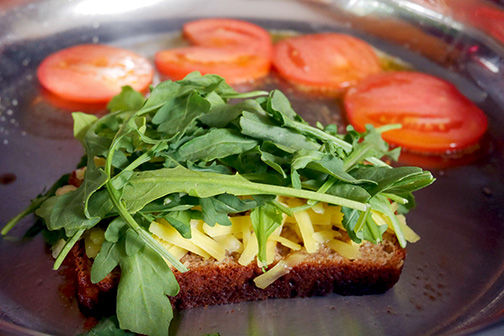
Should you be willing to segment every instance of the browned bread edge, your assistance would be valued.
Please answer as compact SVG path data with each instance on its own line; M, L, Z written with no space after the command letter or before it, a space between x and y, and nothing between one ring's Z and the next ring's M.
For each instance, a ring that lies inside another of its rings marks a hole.
M253 279L263 272L256 264L242 266L235 262L193 263L187 273L174 272L180 287L180 293L171 299L173 306L177 309L184 309L201 306L234 303L271 298L285 298L319 296L334 293L345 295L359 295L384 293L399 280L407 250L400 248L394 238L393 242L388 242L388 247L372 246L370 254L374 251L387 256L375 259L368 257L363 259L349 260L333 254L308 255L305 261L292 268L288 274L283 276L264 289L256 287ZM116 290L120 271L115 271L96 285L89 280L92 261L85 255L83 243L79 241L70 254L70 263L74 273L78 301L81 309L85 314L94 316L113 313L114 309Z

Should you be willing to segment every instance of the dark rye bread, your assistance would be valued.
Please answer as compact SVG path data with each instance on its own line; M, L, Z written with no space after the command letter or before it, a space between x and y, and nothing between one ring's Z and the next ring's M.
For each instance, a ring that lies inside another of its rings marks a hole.
M180 287L180 293L170 300L176 309L184 309L201 306L234 303L271 298L309 297L335 293L343 295L358 295L383 293L389 289L398 281L406 255L405 249L399 247L395 237L386 234L386 240L380 244L363 243L360 248L361 256L354 260L347 259L323 246L316 254L305 253L305 259L288 273L264 289L256 287L253 279L263 272L254 262L247 266L242 266L237 263L237 256L233 255L227 257L221 262L203 259L197 255L188 254L180 260L190 269L187 273L174 272ZM85 255L83 243L74 246L70 256L77 286L77 295L80 306L84 313L92 315L102 315L114 311L115 296L119 275L117 270L98 284L92 284L89 277L92 261Z

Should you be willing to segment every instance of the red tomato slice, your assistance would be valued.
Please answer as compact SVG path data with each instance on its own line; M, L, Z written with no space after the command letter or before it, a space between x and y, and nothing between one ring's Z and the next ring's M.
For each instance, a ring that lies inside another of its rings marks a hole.
M354 85L363 78L382 71L379 59L372 47L364 41L348 35L333 33L322 33L297 36L279 41L274 47L273 56L273 64L281 76L290 82L305 89L338 93L344 89Z
M415 151L433 153L440 153L462 149L476 144L485 132L488 124L485 114L474 104L460 93L454 85L438 78L425 74L414 72L390 72L369 77L348 90L344 98L344 103L349 122L359 131L364 131L366 124L371 124L377 127L389 124L401 123L403 128L383 133L383 138L389 143Z
M183 35L193 44L199 46L217 48L234 48L238 47L243 50L244 48L255 53L269 55L272 50L272 45L271 38L268 32L262 28L254 24L245 21L230 19L205 19L189 22L183 26Z
M502 42L504 42L504 10L499 9L490 7L484 7L484 5L479 5L475 9L471 9L468 13L472 13L472 18L470 18L471 22L477 27L481 28L486 32L500 40Z
M121 91L122 86L128 85L139 91L145 90L152 81L154 72L153 68L147 59L127 50L104 45L96 45L80 45L64 49L54 53L45 58L37 70L37 75L41 85L51 92L67 100L90 103L106 102Z
M188 74L194 71L198 71L204 74L216 74L225 78L228 84L236 84L255 80L263 77L268 74L270 67L270 59L257 55L243 53L238 50L226 50L214 48L198 47L189 47L187 48L181 48L165 50L158 52L155 56L155 63L158 70L164 74L175 80L183 79Z
M198 71L204 74L216 74L224 77L229 84L237 84L255 80L266 76L270 71L272 46L271 39L267 31L256 25L244 21L228 19L205 19L186 23L183 28L184 36L194 45L189 47L163 50L155 54L155 63L158 70L163 74L175 80L181 79L191 72Z

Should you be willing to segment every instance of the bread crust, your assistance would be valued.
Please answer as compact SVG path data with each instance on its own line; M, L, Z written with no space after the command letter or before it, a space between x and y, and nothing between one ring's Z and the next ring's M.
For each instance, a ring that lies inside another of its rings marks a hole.
M322 248L315 254L305 253L305 259L291 269L289 273L283 276L264 289L257 288L253 280L263 272L254 262L247 266L242 266L236 262L236 257L230 256L221 262L210 262L193 255L188 255L181 260L190 270L184 273L173 270L181 290L178 295L170 299L175 309L186 309L201 306L225 304L274 298L285 298L319 296L334 293L345 295L359 295L383 293L392 287L399 279L406 256L406 250L400 247L393 236L389 236L382 244L365 243L360 247L361 257L351 260L344 258L327 248ZM118 269L97 284L93 284L90 279L92 261L85 255L83 243L81 242L75 245L70 256L76 283L78 303L85 314L95 316L114 312L116 290L120 274Z

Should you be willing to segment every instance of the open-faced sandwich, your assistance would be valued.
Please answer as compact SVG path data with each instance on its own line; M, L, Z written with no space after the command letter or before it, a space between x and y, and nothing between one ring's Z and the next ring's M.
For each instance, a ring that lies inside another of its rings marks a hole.
M83 113L74 113L74 132L86 153L77 170L61 179L45 194L38 197L27 210L4 228L3 235L24 215L33 212L41 218L52 235L56 270L66 257L75 273L81 309L89 313L115 308L121 328L148 335L167 335L173 307L182 308L272 298L304 297L331 293L350 294L381 293L393 286L399 278L404 261L406 241L415 241L419 238L406 224L403 214L415 205L412 192L434 182L431 174L417 167L392 167L388 164L399 154L399 147L391 151L379 134L395 127L369 128L362 134L349 127L346 134L338 134L336 125L310 127L294 110L281 91L237 93L219 76L194 73L180 81L165 81L153 88L148 99L128 86L107 105L110 113L101 118Z

